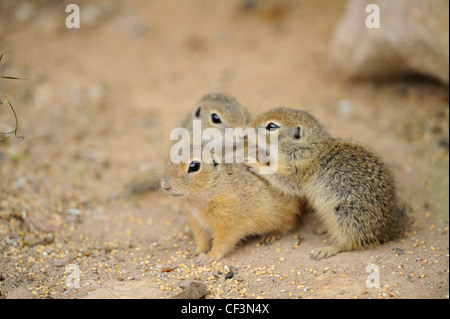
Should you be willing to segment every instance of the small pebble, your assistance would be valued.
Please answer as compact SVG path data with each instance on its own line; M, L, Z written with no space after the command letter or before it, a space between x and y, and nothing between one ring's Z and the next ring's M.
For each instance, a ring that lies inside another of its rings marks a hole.
M66 210L66 214L69 215L77 216L81 216L81 214L80 210L74 208L70 208Z
M231 270L230 272L229 272L225 275L225 279L229 279L233 278L234 274Z
M398 255L403 255L405 252L403 249L399 248L393 248L393 252Z

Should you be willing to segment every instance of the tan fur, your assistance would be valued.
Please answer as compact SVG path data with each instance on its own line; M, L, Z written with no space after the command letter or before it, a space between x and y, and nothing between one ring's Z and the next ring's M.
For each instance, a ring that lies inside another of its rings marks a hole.
M243 164L207 163L199 158L194 158L191 152L191 161L197 161L201 163L200 170L193 172L188 172L190 163L174 164L168 157L165 167L165 173L161 185L167 192L182 199L197 242L196 254L209 251L206 256L205 261L218 260L233 248L240 240L253 235L268 235L264 238L264 242L271 242L281 235L291 230L297 225L298 217L300 211L299 202L295 197L285 196L277 192L265 181L251 172Z
M398 205L394 180L390 171L380 158L367 148L355 143L332 138L311 115L303 111L280 108L261 115L252 121L249 126L255 128L266 127L270 123L275 123L279 128L266 134L267 141L270 134L278 134L278 170L274 174L260 175L274 187L286 194L297 196L306 196L327 230L332 242L332 246L313 249L312 258L319 259L329 257L339 252L366 248L383 243L398 236L410 223L410 219L405 215L405 210ZM255 172L262 164L258 163L254 164L248 163L247 166L252 167ZM300 132L300 138L295 137Z

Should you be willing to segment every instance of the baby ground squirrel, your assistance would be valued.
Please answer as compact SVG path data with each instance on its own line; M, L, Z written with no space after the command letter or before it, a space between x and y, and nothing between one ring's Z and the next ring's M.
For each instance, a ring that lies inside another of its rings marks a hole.
M278 162L278 170L273 174L259 175L283 193L294 196L305 196L322 222L332 241L331 246L313 249L311 257L318 260L332 256L340 252L368 248L398 237L410 223L404 207L399 204L392 174L384 162L366 147L352 142L333 138L326 132L315 118L306 112L283 108L279 108L257 116L248 127L266 129L266 141L271 134L278 134ZM256 173L263 164L257 163L245 163Z
M190 162L175 164L168 157L165 164L165 173L161 183L162 188L172 196L183 198L185 209L197 242L196 254L209 251L203 258L204 263L220 259L237 244L240 240L252 235L265 235L263 242L271 242L283 234L291 230L296 226L299 213L299 201L294 197L288 195L284 196L276 191L265 181L257 175L249 171L245 165L220 163L220 159L212 154L210 163L201 158L196 158L191 147Z

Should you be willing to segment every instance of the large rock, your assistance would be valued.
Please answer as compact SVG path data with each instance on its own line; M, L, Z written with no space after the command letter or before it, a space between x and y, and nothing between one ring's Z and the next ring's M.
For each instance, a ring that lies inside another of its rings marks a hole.
M345 76L353 78L381 78L414 74L427 76L437 79L448 86L449 80L449 0L349 0L344 13L336 27L330 43L330 60L331 68ZM380 28L367 28L366 19L372 12L366 13L366 7L370 4L378 4L380 15Z

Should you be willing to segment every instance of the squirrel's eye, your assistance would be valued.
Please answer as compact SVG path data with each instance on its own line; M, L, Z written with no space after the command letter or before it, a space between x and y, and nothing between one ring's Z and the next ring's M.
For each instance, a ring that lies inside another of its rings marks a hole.
M196 161L192 161L194 162L191 162L189 166L188 173L190 173L195 172L199 170L201 166L201 163Z
M222 123L221 119L220 119L219 115L218 115L215 113L214 112L211 116L212 122L216 124L218 124Z
M279 126L274 123L270 122L272 123L270 123L266 126L266 130L275 130L279 128Z

